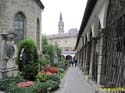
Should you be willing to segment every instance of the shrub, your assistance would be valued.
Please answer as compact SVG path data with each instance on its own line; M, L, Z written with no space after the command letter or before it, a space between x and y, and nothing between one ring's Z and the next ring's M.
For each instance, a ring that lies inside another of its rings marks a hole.
M53 74L49 76L48 75L47 80L52 80L58 82L60 82L60 78L58 74Z
M22 75L23 75L25 79L32 80L33 80L36 78L34 77L37 73L39 68L38 63L38 58L37 49L34 42L31 40L25 40L21 41L21 43L19 44L19 48L17 56L17 62L19 69L22 73Z
M63 68L59 68L58 70L60 73L64 73L65 70Z
M41 61L41 65L44 66L48 65L48 61L46 57L42 57Z
M15 78L8 78L5 80L0 81L0 90L4 91L6 93L41 93L40 91L42 91L42 93L46 93L47 93L47 88L45 84L46 83L42 83L38 81L32 82L34 83L33 86L27 87L22 88L18 87L19 82L28 82L22 78L18 77Z
M59 83L55 81L51 80L47 80L45 83L46 86L49 90L50 88L50 92L51 91L55 90L59 88Z

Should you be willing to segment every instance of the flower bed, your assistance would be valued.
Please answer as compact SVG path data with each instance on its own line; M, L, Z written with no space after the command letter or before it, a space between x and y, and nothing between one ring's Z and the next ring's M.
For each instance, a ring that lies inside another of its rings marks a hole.
M60 77L63 72L64 74L64 69L57 68L48 66L45 67L46 69L47 70L43 69L39 72L38 73L35 77L36 77L36 80L35 81L31 81L25 80L24 79L20 77L14 78L9 78L6 80L3 81L5 82L0 82L0 90L2 90L6 92L7 93L47 93L47 91L51 91L55 90L59 88L60 80L61 77Z

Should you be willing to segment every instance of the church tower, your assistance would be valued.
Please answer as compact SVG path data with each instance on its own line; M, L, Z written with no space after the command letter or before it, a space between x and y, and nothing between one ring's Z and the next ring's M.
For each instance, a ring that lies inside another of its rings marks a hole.
M64 33L64 24L62 16L62 13L60 13L60 16L58 24L58 32L59 34Z

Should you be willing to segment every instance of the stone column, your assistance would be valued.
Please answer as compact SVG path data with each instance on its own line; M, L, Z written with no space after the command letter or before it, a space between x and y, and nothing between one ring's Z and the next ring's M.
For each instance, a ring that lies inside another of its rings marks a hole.
M99 57L98 70L98 84L99 84L103 85L104 81L103 83L104 79L104 73L105 67L104 69L105 61L105 41L106 43L105 38L106 38L105 35L106 37L105 30L106 29L100 29L102 33L100 35L100 48Z
M84 51L83 54L83 64L82 71L85 72L85 67L86 65L85 61L86 63L86 45L84 45L83 50Z
M84 61L83 57L84 59L84 45L82 48L82 56L81 60L82 59L81 69L83 72Z
M88 65L87 67L88 58L88 54L89 46L88 41L85 48L85 75L88 75L88 70L87 72Z
M80 68L81 70L82 58L82 47L80 50L79 56L80 56L79 60L80 58Z
M93 63L94 62L95 62L96 49L97 38L93 38L92 41L92 48L91 55L90 66L89 75L89 79L92 79L92 75L93 65L92 67Z

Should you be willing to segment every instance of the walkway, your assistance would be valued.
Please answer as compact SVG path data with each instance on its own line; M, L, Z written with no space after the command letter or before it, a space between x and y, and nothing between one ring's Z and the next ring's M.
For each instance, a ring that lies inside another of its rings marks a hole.
M62 81L61 88L57 91L54 93L95 93L95 92L85 79L83 77L80 72L79 68L77 67L70 67L67 71L65 76L63 80Z

